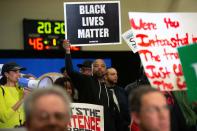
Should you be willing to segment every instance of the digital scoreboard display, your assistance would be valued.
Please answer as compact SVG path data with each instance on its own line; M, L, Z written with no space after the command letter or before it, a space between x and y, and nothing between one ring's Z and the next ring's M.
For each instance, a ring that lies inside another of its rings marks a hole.
M24 49L27 50L54 50L62 48L62 43L65 38L65 28L64 21L46 20L40 20L24 19L23 22L24 43ZM80 48L78 47L72 47L71 50L80 50Z

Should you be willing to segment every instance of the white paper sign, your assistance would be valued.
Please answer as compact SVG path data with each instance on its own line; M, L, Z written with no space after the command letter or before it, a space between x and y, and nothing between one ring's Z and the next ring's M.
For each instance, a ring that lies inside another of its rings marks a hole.
M133 33L131 29L122 34L122 36L125 41L133 52L136 53L137 51L137 47Z
M104 119L103 110L103 106L99 105L90 104L82 103L72 103L71 107L71 114L72 112L70 123L68 125L68 131L87 131L91 130L92 131L104 131Z
M177 50L177 47L186 45L197 42L197 13L143 13L129 12L129 17L132 30L136 41L139 54L145 70L145 72L152 86L161 90L169 90L167 91L176 90L186 90L186 84L184 78L180 61ZM189 58L189 53L188 56Z

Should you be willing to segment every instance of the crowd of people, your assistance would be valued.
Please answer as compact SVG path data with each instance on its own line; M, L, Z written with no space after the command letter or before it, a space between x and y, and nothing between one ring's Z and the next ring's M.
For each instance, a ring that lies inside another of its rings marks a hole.
M125 88L118 85L118 71L113 67L107 68L103 59L97 59L93 61L89 60L77 65L80 69L79 73L73 69L70 47L69 41L64 41L63 45L65 52L65 67L61 69L63 76L56 79L53 86L48 88L32 90L22 87L18 84L18 80L21 76L21 71L26 69L13 62L11 63L6 63L3 65L1 73L2 77L0 81L0 128L8 128L23 127L25 126L28 131L63 131L67 130L67 125L71 116L70 111L70 102L85 103L100 105L104 107L104 130L107 131L180 131L196 131L196 126L197 118L195 110L184 102L184 95L180 96L180 92L173 93L171 92L161 92L152 88L147 79L141 79L136 82L130 84ZM23 76L28 78L33 76ZM182 101L185 105L181 105ZM143 73L143 78L146 76Z

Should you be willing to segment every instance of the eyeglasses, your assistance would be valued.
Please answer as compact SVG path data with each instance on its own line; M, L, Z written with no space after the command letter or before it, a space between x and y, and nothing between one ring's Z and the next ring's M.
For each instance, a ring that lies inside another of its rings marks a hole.
M51 114L47 112L38 112L40 113L36 113L34 116L39 120L44 122L48 122L53 116L53 119L58 120L56 121L64 122L68 120L69 118L69 114L64 113L60 112L56 112L52 114Z
M169 106L167 105L165 105L161 107L153 106L146 108L145 108L140 111L147 113L158 113L164 111L168 111L169 110Z

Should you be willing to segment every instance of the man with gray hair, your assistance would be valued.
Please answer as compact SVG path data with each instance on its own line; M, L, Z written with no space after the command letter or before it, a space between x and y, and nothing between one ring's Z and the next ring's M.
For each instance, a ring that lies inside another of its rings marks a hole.
M64 90L60 89L61 88L51 87L53 88L38 89L33 92L29 95L25 101L24 106L26 121L26 127L28 131L67 131L67 123L69 122L70 118L70 99L69 97Z

